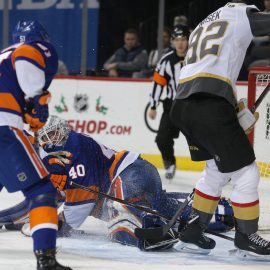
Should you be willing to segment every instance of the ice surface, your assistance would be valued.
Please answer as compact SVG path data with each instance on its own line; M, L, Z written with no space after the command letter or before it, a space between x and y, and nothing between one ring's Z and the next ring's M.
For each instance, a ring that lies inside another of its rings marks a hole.
M58 257L61 262L75 269L94 269L103 270L107 269L146 270L159 270L163 269L170 270L193 270L197 269L204 270L253 270L270 269L270 262L259 262L243 261L229 255L229 250L234 248L232 242L219 238L213 237L217 242L216 248L208 255L201 255L187 254L176 252L141 252L137 248L124 246L109 241L106 236L106 224L90 217L81 227L88 233L83 237L77 237L62 239L58 239ZM20 269L35 270L35 260L31 251L32 247L32 239L24 236L18 232L8 232L0 229L0 270L9 270ZM175 179L170 183L164 179L163 181L164 185L168 191L191 191L194 184L200 177L199 173L184 172L178 171ZM19 202L22 198L22 194L7 194L5 191L0 193L0 210ZM270 181L262 180L260 188L264 202L270 191ZM230 186L224 190L225 195L228 195L230 191ZM266 232L263 236L270 239L270 234ZM164 171L160 171L162 178L164 175ZM267 198L265 202L270 203ZM229 233L233 237L233 232Z

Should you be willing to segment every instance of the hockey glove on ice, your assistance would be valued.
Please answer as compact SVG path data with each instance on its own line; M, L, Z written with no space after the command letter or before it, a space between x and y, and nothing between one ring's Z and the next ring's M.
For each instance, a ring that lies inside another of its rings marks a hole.
M26 106L24 115L24 119L26 123L30 125L30 130L34 132L35 132L42 128L45 124L47 120L49 115L48 108L48 104L50 100L51 95L50 92L46 91L41 94L33 97L26 101Z
M237 113L237 118L238 116L239 123L247 135L248 134L252 131L252 130L259 117L259 113L258 112L254 112L254 114L248 109L247 104L247 100L245 99L240 99L240 101L239 101L236 109Z

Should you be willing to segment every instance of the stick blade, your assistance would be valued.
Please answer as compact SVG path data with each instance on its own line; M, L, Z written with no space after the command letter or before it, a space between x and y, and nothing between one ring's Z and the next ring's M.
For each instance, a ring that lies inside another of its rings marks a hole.
M165 226L154 228L135 228L135 236L140 239L147 240L160 238L164 237L167 233L168 230L166 224Z

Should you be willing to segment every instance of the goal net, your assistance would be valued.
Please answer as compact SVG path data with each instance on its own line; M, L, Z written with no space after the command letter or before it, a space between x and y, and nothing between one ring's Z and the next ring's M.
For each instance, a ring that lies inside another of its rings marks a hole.
M254 131L249 136L250 141L253 145L259 170L261 177L261 182L259 186L260 200L260 205L261 215L259 224L260 230L270 230L270 199L269 201L270 193L270 91L263 100L256 111L258 111L260 115L259 119L255 126ZM248 83L248 104L251 109L254 103L258 98L270 81L270 67L255 67L250 70L249 74Z

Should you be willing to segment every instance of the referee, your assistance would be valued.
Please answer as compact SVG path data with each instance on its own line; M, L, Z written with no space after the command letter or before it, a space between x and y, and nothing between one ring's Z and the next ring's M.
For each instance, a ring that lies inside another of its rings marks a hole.
M171 179L175 176L176 162L174 154L174 139L179 137L179 129L174 126L173 125L170 119L169 114L173 99L175 98L176 90L181 69L183 65L183 61L187 51L189 34L190 34L188 27L184 26L175 26L175 27L172 33L172 44L174 48L173 50L163 56L157 65L153 78L153 85L150 97L151 108L149 112L149 116L151 119L155 119L157 114L156 109L159 103L160 98L164 88L166 85L167 94L166 98L163 102L163 113L160 122L159 127L155 141L161 153L164 166L166 170L165 176L167 179Z

